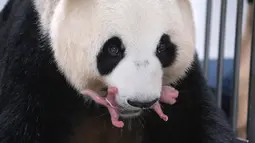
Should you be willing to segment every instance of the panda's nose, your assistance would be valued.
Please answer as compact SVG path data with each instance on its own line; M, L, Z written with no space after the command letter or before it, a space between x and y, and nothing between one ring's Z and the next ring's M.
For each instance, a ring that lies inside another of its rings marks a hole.
M155 103L159 100L158 97L157 99L150 101L143 102L139 101L128 100L128 102L127 100L128 104L130 104L132 106L140 108L149 108Z

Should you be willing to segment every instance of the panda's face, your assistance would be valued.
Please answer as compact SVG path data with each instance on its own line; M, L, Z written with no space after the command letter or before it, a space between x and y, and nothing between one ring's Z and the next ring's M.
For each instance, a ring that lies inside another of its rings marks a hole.
M105 86L118 88L117 101L120 107L127 111L135 111L123 113L122 116L130 116L139 115L142 106L138 105L144 103L148 104L156 102L160 96L162 85L174 82L185 75L185 71L190 67L195 52L194 41L193 23L189 3L185 0L88 0L59 0L53 10L51 18L41 18L43 26L46 30L49 26L49 33L55 58L59 67L70 83L79 91L89 88L93 88L98 91ZM100 81L101 84L95 84L94 81ZM101 85L97 87L94 85Z
M124 35L120 37L115 36L110 38L105 42L97 56L97 69L100 75L103 76L104 80L108 86L115 87L118 89L117 102L122 108L130 110L134 110L139 113L139 109L144 107L149 106L156 102L160 97L162 86L163 72L163 68L170 66L176 59L177 53L177 49L176 45L172 43L169 35L162 33L162 35L158 34L157 36L151 36L149 31L147 35L140 35L139 32L132 37L129 35ZM137 40L141 37L148 37L149 41ZM157 31L155 28L155 34ZM124 37L130 37L130 39Z

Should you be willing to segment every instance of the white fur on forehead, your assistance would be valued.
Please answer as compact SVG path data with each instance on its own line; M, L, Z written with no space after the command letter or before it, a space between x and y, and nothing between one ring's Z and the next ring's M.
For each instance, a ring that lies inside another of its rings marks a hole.
M55 57L59 67L70 82L76 89L81 90L86 87L99 84L87 83L96 79L101 80L96 67L96 56L102 47L105 41L112 36L118 36L122 39L127 50L155 49L158 42L163 33L169 34L173 43L177 45L177 58L171 67L164 69L164 83L174 82L185 75L185 71L190 67L195 52L194 25L192 17L192 13L189 2L185 0L105 0L35 0L35 4L40 16L41 24L45 33L49 33Z

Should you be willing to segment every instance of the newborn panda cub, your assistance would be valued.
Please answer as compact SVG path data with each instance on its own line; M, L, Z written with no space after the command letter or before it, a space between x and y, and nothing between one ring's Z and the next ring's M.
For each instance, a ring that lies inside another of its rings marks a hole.
M87 95L91 97L98 103L107 107L109 111L111 116L112 124L117 127L123 127L124 123L120 121L118 121L119 116L118 111L120 111L120 109L118 106L118 105L115 100L115 97L118 92L117 88L108 88L106 98L103 98L99 95L94 92L90 90L86 90L82 92L85 95ZM168 119L167 115L165 115L162 111L161 107L158 101L159 99L155 99L155 100L143 103L144 102L133 102L129 100L127 102L132 106L140 108L140 111L139 109L133 112L140 112L141 109L146 108L144 109L152 107L158 114L163 120L167 121ZM178 95L178 92L173 88L166 86L165 85L162 89L162 92L160 98L160 101L170 104L174 104Z

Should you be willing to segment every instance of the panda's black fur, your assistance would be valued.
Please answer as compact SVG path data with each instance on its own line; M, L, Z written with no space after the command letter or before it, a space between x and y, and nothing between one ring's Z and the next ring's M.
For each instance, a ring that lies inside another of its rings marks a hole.
M54 62L52 52L47 37L42 37L39 31L38 22L38 16L34 9L31 0L10 0L2 11L0 16L0 143L67 143L71 142L76 143L92 143L96 142L103 143L113 143L114 141L122 143L129 141L133 143L137 142L148 143L186 143L190 142L199 143L234 143L235 137L231 130L223 112L216 106L213 95L208 87L200 69L198 60L196 56L192 67L189 71L184 79L180 81L176 87L180 93L177 103L171 106L164 106L164 111L169 117L169 121L165 122L160 119L154 112L150 112L141 119L142 123L137 124L135 119L131 129L127 123L123 130L112 127L108 115L100 116L106 112L105 108L94 108L94 103L87 106L81 96L77 96L77 92L71 87L60 73ZM88 132L84 132L80 129L75 130L76 127L86 129L87 125L97 120L100 122L106 122L108 128L106 132L110 134L109 136L104 136L99 133L107 127L95 128L98 132L97 141L90 140L91 136ZM78 139L73 139L77 134L81 134ZM118 137L118 141L113 139ZM109 133L113 130L114 134Z

